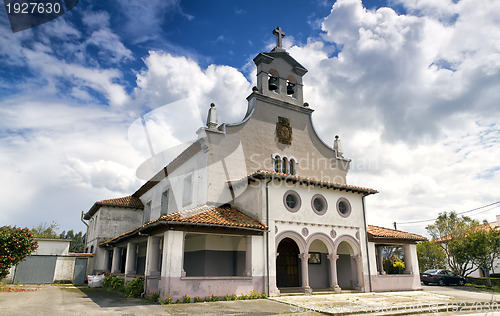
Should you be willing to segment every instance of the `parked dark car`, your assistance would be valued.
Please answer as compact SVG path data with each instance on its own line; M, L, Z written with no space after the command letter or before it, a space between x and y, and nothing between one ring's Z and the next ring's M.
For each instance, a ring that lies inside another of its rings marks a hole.
M466 282L465 278L452 272L448 270L440 269L430 269L420 274L420 279L426 286L430 283L435 283L441 286L452 284L457 284L463 286Z

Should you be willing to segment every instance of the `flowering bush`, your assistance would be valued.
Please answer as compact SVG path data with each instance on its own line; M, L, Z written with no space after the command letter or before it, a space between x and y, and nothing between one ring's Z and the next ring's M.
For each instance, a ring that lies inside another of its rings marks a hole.
M403 273L405 268L405 264L402 259L398 258L394 256L392 256L388 258L383 258L383 265L384 271L388 274L401 274Z
M165 299L160 301L160 304L165 305L173 304L172 303L172 297L165 297Z
M8 287L4 288L0 288L0 292L22 292L37 291L37 288L27 288L11 287Z
M191 299L188 294L186 294L182 296L182 303L190 303L191 301Z
M21 229L22 228L0 227L0 279L5 278L9 271L10 267L16 265L38 248L38 243L27 228Z

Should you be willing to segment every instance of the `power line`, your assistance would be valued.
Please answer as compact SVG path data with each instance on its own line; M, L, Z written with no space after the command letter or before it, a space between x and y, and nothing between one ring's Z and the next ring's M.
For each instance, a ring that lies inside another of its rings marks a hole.
M457 215L460 215L468 213L482 209L488 207L495 205L498 205L491 209L493 209L499 207L500 207L500 201L498 201L493 203L479 207L469 210L462 212L457 213ZM435 219L430 219L406 222L396 223L400 225L420 223L429 222L437 220L437 218L433 218ZM475 215L482 213L484 212L480 212Z

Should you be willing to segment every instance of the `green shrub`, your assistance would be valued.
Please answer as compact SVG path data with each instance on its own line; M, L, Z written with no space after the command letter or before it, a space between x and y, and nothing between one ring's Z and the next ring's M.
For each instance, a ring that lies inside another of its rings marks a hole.
M195 303L199 302L203 302L203 299L199 298L201 297L196 296L193 298L193 302Z
M104 286L113 290L118 291L123 291L124 289L124 281L121 277L114 275L109 275L105 277L104 282Z
M124 288L125 293L130 297L139 297L144 291L144 279L141 277L137 277L136 279L132 280L126 282Z

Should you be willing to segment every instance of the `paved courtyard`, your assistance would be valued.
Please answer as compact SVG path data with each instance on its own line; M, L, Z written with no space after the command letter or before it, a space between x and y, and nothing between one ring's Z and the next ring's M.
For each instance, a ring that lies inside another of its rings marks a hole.
M152 315L298 315L302 316L335 314L396 315L403 315L418 312L425 315L454 315L458 314L469 315L500 315L500 295L463 287L424 286L424 291L373 293L349 293L326 295L312 295L285 296L264 300L255 300L166 305L152 304L137 298L126 298L120 293L112 292L102 288L75 287L71 285L54 285L30 286L19 286L20 289L36 289L36 291L18 292L0 292L0 315Z

